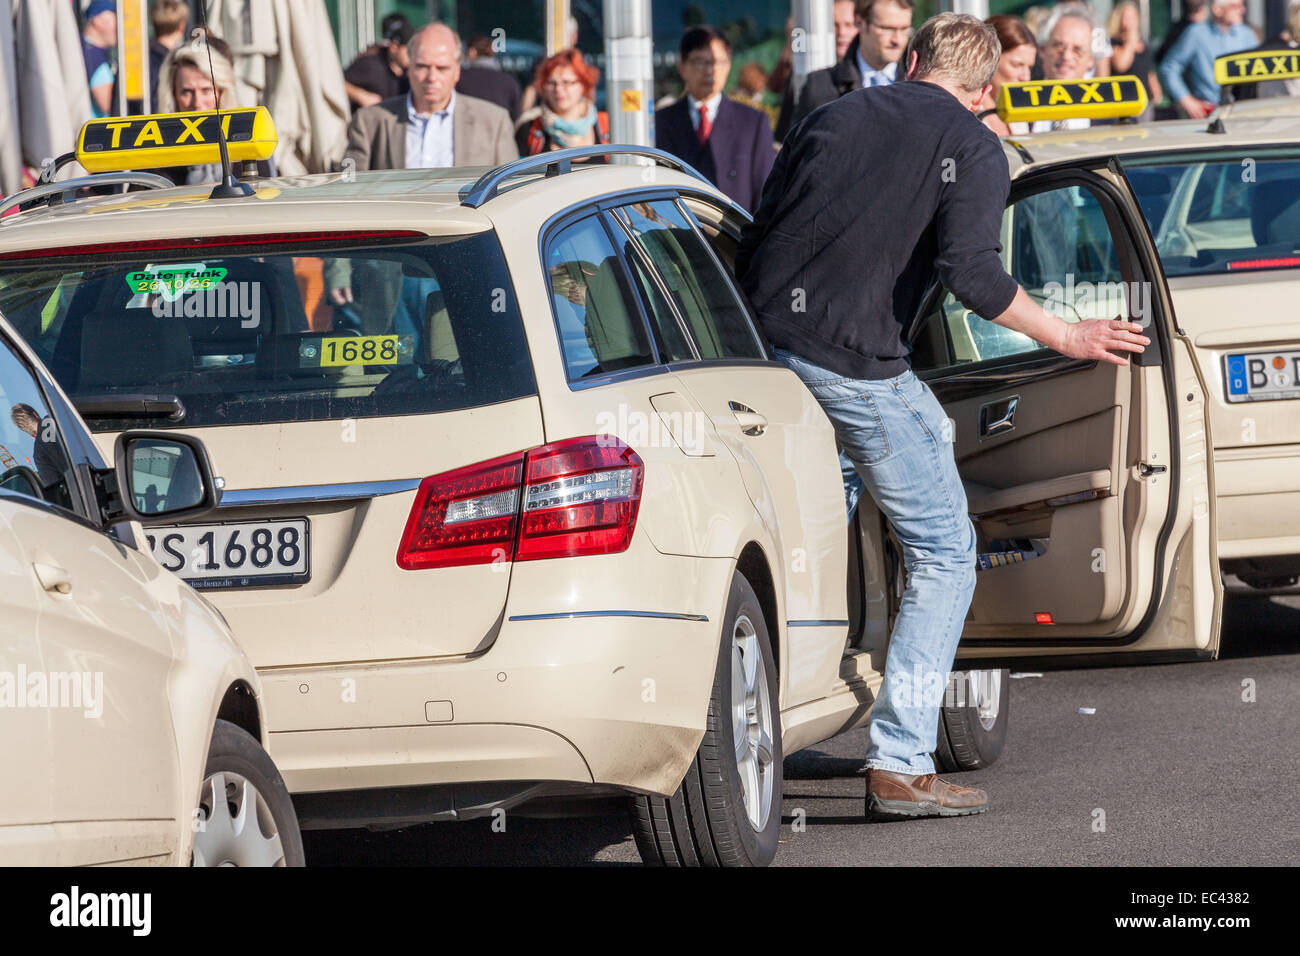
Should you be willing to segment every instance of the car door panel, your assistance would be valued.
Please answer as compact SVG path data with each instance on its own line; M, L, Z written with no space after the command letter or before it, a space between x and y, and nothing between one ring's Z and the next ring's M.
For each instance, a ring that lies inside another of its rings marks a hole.
M648 272L640 284L648 309L671 358L675 376L708 417L718 441L735 460L744 488L779 553L767 556L782 595L786 631L786 654L782 670L783 704L788 707L824 697L837 678L848 629L843 493L833 429L813 397L791 371L767 358L744 303L735 288L726 266L727 245L714 244L687 208L664 200L631 205L615 211L614 220L630 238L629 256Z
M972 625L1006 623L1005 612L1019 594L1034 594L1037 604L1023 607L1023 623L1033 623L1035 613L1050 613L1057 624L1085 624L1114 617L1123 598L1120 536L1120 506L1124 405L1117 403L1116 392L1129 370L1100 365L1045 381L1027 383L1006 391L1018 397L1014 428L988 438L980 435L980 410L1004 396L1003 390L945 404L954 424L955 455L966 487L968 506L987 551L999 550L992 542L1030 539L1042 543L1043 553L1037 558L983 573L972 602L969 620ZM1111 557L1109 570L1121 573L1092 573L1098 550ZM1091 538L1089 548L1073 546ZM1069 392L1069 401L1061 401L1062 391Z
M1151 630L1159 596L1171 586L1166 543L1188 544L1181 561L1199 566L1213 547L1190 527L1170 483L1177 480L1191 495L1208 480L1206 462L1193 455L1171 461L1181 433L1205 436L1189 419L1201 386L1186 394L1186 408L1171 416L1177 362L1162 362L1168 339L1183 349L1149 238L1126 205L1121 180L1108 170L1048 174L1017 184L1003 229L1004 260L1029 293L1069 320L1112 317L1151 308L1153 343L1143 361L1121 365L1075 362L996 332L953 302L932 303L914 330L914 360L953 420L954 449L979 538L981 567L959 657L995 657L1011 648L1036 654L1132 646L1202 650L1217 639L1217 628L1174 627L1172 635ZM1121 290L1115 301L1103 294L1109 286Z
M52 777L50 724L48 707L28 706L28 677L40 678L45 671L38 642L40 588L35 583L34 572L9 522L12 513L28 506L0 493L0 683L0 704L4 717L4 732L0 740L0 758L5 769L0 776L0 857L13 865L51 864Z

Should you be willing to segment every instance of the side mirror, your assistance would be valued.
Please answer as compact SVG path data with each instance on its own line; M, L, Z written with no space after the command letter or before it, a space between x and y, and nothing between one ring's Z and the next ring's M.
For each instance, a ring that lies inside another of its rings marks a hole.
M122 519L149 523L193 517L217 508L221 496L205 446L200 439L173 432L131 430L119 434L115 446L115 474Z

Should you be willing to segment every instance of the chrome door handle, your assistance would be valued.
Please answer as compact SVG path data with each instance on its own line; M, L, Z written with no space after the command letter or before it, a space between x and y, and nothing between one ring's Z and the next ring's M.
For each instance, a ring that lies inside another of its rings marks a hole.
M995 436L1014 429L1014 420L1020 397L1016 395L988 403L980 407L979 414L979 433L981 438Z
M767 419L750 408L740 403L732 401L728 405L740 426L743 434L753 436L762 435L768 424Z
M45 590L65 594L70 593L72 587L70 577L67 571L61 567L50 564L37 562L32 565L37 578Z

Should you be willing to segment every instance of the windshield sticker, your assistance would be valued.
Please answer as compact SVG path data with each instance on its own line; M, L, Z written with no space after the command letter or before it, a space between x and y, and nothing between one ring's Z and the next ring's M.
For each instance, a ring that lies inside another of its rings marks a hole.
M193 263L167 266L148 265L145 269L129 273L125 277L132 294L159 294L169 301L175 299L183 293L210 289L226 277L227 270L219 267L207 268L204 263Z

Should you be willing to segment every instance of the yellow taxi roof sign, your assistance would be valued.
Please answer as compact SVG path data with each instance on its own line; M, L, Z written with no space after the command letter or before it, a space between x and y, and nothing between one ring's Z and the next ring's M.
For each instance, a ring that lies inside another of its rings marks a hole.
M1300 78L1300 51L1284 49L1257 51L1229 54L1215 59L1215 82L1221 85L1228 85L1267 80L1280 80Z
M76 159L90 173L176 166L202 165L220 162L217 111L193 111L174 113L92 119L83 126L77 141ZM268 159L277 146L276 131L269 111L264 107L222 110L219 115L231 162Z
M1074 118L1113 119L1140 115L1149 104L1146 90L1138 78L1129 74L1085 80L1047 80L1002 84L997 103L998 115L1006 122L1032 122L1042 120L1054 121Z

